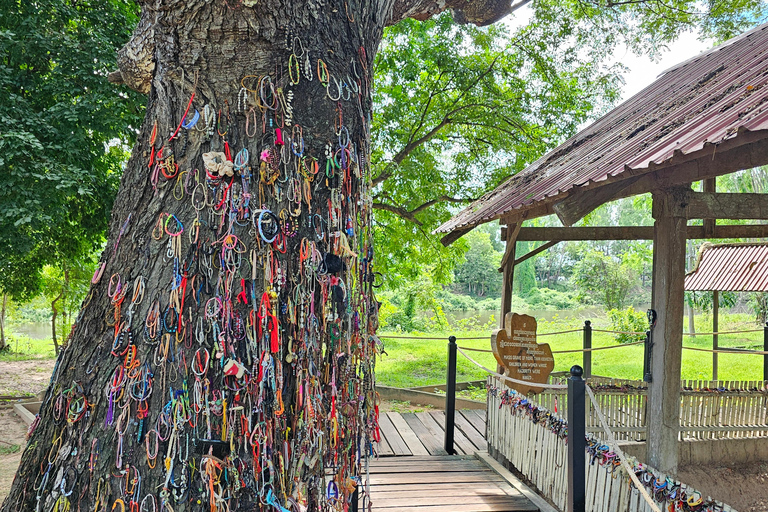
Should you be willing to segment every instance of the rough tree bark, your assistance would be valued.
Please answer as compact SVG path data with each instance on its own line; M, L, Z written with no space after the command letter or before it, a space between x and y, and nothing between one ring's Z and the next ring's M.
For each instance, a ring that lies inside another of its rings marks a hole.
M70 340L58 358L53 379L2 512L41 510L207 510L344 510L379 436L374 385L376 306L372 293L371 201L368 163L372 60L385 26L408 16L423 18L452 7L458 20L481 24L492 22L509 10L506 1L382 0L359 2L340 0L159 0L142 4L141 20L130 42L119 52L120 68L109 79L148 94L147 114L125 172L112 214L109 241Z

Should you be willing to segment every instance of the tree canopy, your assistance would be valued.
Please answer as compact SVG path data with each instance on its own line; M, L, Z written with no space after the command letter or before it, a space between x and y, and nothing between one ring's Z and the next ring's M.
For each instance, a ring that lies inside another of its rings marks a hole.
M107 74L115 65L117 49L125 42L137 20L137 7L128 0L93 2L50 0L23 2L4 0L0 3L0 167L0 215L3 228L0 232L0 289L19 297L39 292L42 267L47 263L57 264L62 259L72 261L100 246L126 156L124 146L132 142L142 114L144 99L138 95L121 91L107 81Z
M447 13L424 22L406 20L388 29L376 62L373 165L375 172L376 237L390 285L397 286L401 279L413 276L423 262L430 262L437 279L445 279L458 254L467 249L462 241L445 250L431 231L467 203L506 179L573 134L584 122L603 113L618 100L624 67L612 61L615 48L623 45L635 53L654 57L683 32L692 31L720 42L764 21L768 12L761 0L715 1L702 4L690 0L613 2L538 0L530 3L531 20L514 29L503 22L484 28L456 25ZM511 2L508 13L529 2Z
M604 66L600 59L584 61L583 47L574 42L569 28L558 23L532 23L512 33L503 25L482 28L456 25L447 14L425 22L407 20L389 29L376 61L376 76L373 155L374 185L378 247L385 254L387 276L396 283L398 278L412 275L424 261L439 261L434 270L446 274L455 256L451 251L463 251L462 245L446 251L430 233L460 206L522 168L569 135L590 116L600 112L617 98L619 83L618 69Z

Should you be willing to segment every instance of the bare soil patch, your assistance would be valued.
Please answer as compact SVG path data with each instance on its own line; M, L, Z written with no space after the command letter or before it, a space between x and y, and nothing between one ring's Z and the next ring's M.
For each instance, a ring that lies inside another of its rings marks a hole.
M0 409L0 505L9 492L15 474L19 464L22 452L26 444L26 438L27 428L23 421L17 416L12 407L4 406Z
M394 400L382 400L379 405L379 413L392 412L404 413L415 412L421 412L435 410L435 408L428 406L411 404L411 402Z
M5 361L0 361L0 396L19 396L36 395L41 392L45 391L50 381L51 375L55 364L55 360L42 359L37 360Z
M678 473L678 480L690 485L715 499L723 502L733 507L740 512L765 512L768 508L768 463L757 463L753 464L736 464L711 467L696 467L686 468Z
M18 416L15 412L12 405L18 401L8 399L8 397L22 397L38 395L47 389L55 363L54 360L43 359L0 362L0 397L4 397L0 402L0 504L9 492L26 443L27 426Z

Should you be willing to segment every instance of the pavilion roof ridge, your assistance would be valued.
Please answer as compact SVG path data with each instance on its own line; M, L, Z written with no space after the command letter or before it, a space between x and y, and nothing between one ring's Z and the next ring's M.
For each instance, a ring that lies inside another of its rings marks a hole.
M768 24L763 24L711 50L667 70L653 83L606 114L584 129L469 205L451 219L436 229L435 233L447 233L443 243L449 243L479 224L498 219L521 218L523 212L529 212L528 219L554 213L553 205L578 193L621 182L613 187L620 193L623 185L655 173L671 169L705 157L713 157L726 150L768 140ZM647 191L648 179L626 190L624 196ZM616 195L605 193L607 203Z

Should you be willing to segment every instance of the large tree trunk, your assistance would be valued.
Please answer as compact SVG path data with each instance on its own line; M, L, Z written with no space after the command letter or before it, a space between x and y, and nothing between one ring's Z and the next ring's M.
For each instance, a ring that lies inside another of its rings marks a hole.
M340 508L354 489L353 477L362 475L378 431L374 384L376 305L371 292L372 264L368 154L372 60L385 25L409 16L423 18L453 6L459 19L480 24L490 22L509 10L508 0L379 0L361 3L342 0L216 0L160 0L143 5L141 21L131 41L120 53L120 70L109 78L149 94L147 114L115 200L107 248L69 343L61 352L41 413L2 511L61 510L152 510L239 510L327 510Z
M93 284L69 345L63 348L35 430L3 511L66 509L109 510L145 501L144 510L197 510L259 510L259 502L320 511L349 496L371 450L377 422L373 385L375 306L371 290L370 203L368 165L371 67L386 19L376 2L302 2L183 2L146 6L132 46L122 52L121 78L128 85L149 92L147 115L124 175L113 212L102 277ZM239 170L225 157L216 165L205 165L211 153L229 153ZM193 95L185 123L200 115L195 127L178 128Z

